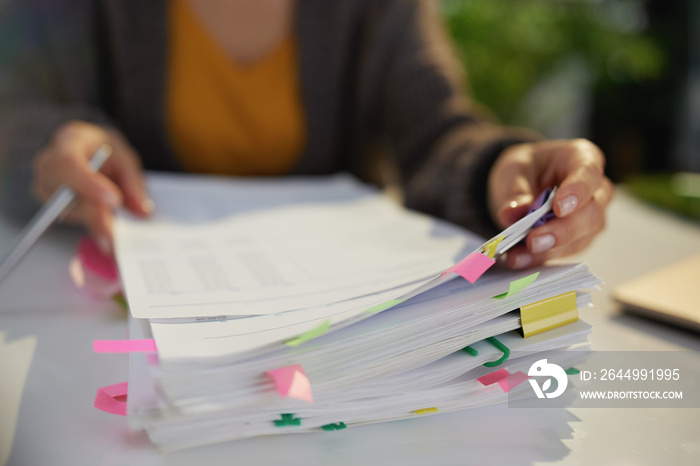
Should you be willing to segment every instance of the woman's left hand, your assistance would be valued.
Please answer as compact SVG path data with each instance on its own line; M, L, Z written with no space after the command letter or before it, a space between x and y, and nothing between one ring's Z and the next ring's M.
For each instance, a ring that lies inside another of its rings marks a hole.
M597 234L605 228L605 211L613 197L613 185L604 173L605 159L601 151L595 144L583 139L570 140L556 140L515 145L507 149L501 154L490 172L488 182L488 202L490 214L499 227L504 228L512 224L524 216L534 200L545 188L559 186L554 200L553 209L556 216L545 224L532 230L527 238L526 246L517 246L508 252L507 263L509 267L517 269L538 265L550 259L576 254L586 248Z

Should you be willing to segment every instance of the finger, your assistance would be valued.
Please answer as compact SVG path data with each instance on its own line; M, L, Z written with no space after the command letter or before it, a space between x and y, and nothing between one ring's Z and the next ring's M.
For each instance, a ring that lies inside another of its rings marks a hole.
M50 149L44 149L37 155L33 161L33 172L32 191L39 200L45 201L57 190L60 185L60 181L53 177L55 160L57 156L57 151Z
M102 204L88 203L82 202L75 209L76 216L81 219L83 224L87 227L101 251L108 255L112 253L112 235L113 213L109 205Z
M114 177L115 181L122 191L124 198L124 204L128 209L137 214L143 216L148 216L154 211L154 205L148 196L146 189L145 181L140 163L136 154L128 148L124 148L120 150L119 157L115 159L114 172Z
M557 217L565 217L588 203L602 184L605 177L604 172L604 158L601 151L593 144L587 141L574 141L572 146L562 149L568 152L564 155L559 155L557 166L557 177L563 181L558 182L559 188L555 197L553 209Z
M587 204L573 215L562 218L553 218L543 225L532 230L528 235L526 242L528 251L535 254L572 243L583 237L598 234L605 228L605 205L596 201Z
M90 200L104 202L114 207L118 206L121 202L121 192L108 178L101 174L93 171L89 164L89 160L92 155L90 148L93 144L88 140L72 139L64 140L60 147L52 147L41 152L34 160L35 186L35 191L44 201L61 185L67 185L73 189L79 197Z
M577 240L564 246L552 249L544 253L534 254L528 251L526 247L522 246L517 246L509 251L506 258L506 263L509 268L514 269L521 269L533 267L541 265L551 259L564 257L579 253L589 246L595 235L590 235Z
M534 200L534 191L536 182L530 161L525 159L516 157L503 163L494 172L494 177L489 181L494 187L491 201L495 204L492 210L496 212L495 218L500 227L504 228L514 223L525 215Z
M84 226L85 222L83 220L81 213L81 201L77 201L68 206L68 210L61 215L58 220L59 223L65 223L73 225L79 224Z
M53 178L72 188L80 198L87 200L85 201L104 203L113 208L118 207L122 202L122 197L121 190L106 176L99 172L95 172L89 165L86 159L78 156L70 155L65 156L61 156L54 161L53 166Z
M508 198L500 207L497 214L497 220L501 228L505 228L511 225L526 215L530 206L534 201L534 196L528 184L528 188L519 188L510 194ZM526 179L524 176L518 176L514 184L523 185Z

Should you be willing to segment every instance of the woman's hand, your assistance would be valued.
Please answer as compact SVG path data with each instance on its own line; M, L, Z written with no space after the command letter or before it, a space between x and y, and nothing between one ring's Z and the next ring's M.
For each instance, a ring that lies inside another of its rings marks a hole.
M112 247L111 235L112 231L113 210L122 204L131 211L140 216L148 216L152 211L154 206L147 196L140 160L134 150L118 132L80 121L71 121L60 127L54 134L48 145L40 151L34 161L34 174L33 191L42 201L46 201L56 190L59 186L64 184L72 188L77 194L79 202L66 218L85 224L104 253L111 253ZM89 165L90 159L99 146L106 143L112 147L112 153L99 172L92 171Z
M605 225L605 210L613 196L613 185L604 174L604 156L596 145L586 140L557 140L511 146L502 153L491 170L488 181L489 210L493 219L500 227L505 228L524 216L535 198L547 187L559 186L554 200L553 209L556 216L545 224L532 230L527 238L526 246L517 246L509 251L507 261L509 267L518 269L538 265L550 259L575 254L586 248L597 234L603 230Z

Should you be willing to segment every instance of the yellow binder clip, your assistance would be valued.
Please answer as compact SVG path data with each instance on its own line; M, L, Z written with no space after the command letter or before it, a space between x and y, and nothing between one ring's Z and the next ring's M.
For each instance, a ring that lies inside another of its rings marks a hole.
M578 314L576 300L576 292L573 291L521 307L520 310L522 329L524 337L528 337L555 328L574 322L578 320Z
M494 260L497 247L504 239L504 238L503 234L497 238L489 243L485 246L484 247L483 253L489 257L490 258Z

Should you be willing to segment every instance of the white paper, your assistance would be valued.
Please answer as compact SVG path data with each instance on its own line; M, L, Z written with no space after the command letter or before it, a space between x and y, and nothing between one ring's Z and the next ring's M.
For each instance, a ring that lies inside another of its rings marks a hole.
M169 218L144 221L121 216L115 224L116 256L132 315L138 318L176 318L226 315L231 316L263 315L325 305L380 292L430 278L449 267L466 245L464 234L433 235L436 222L426 216L408 212L382 196L377 195L330 203L323 202L265 209L201 223L173 222Z
M0 406L2 410L0 417L0 466L7 464L13 442L23 391L38 339L34 335L11 341L5 341L5 333L0 331Z

